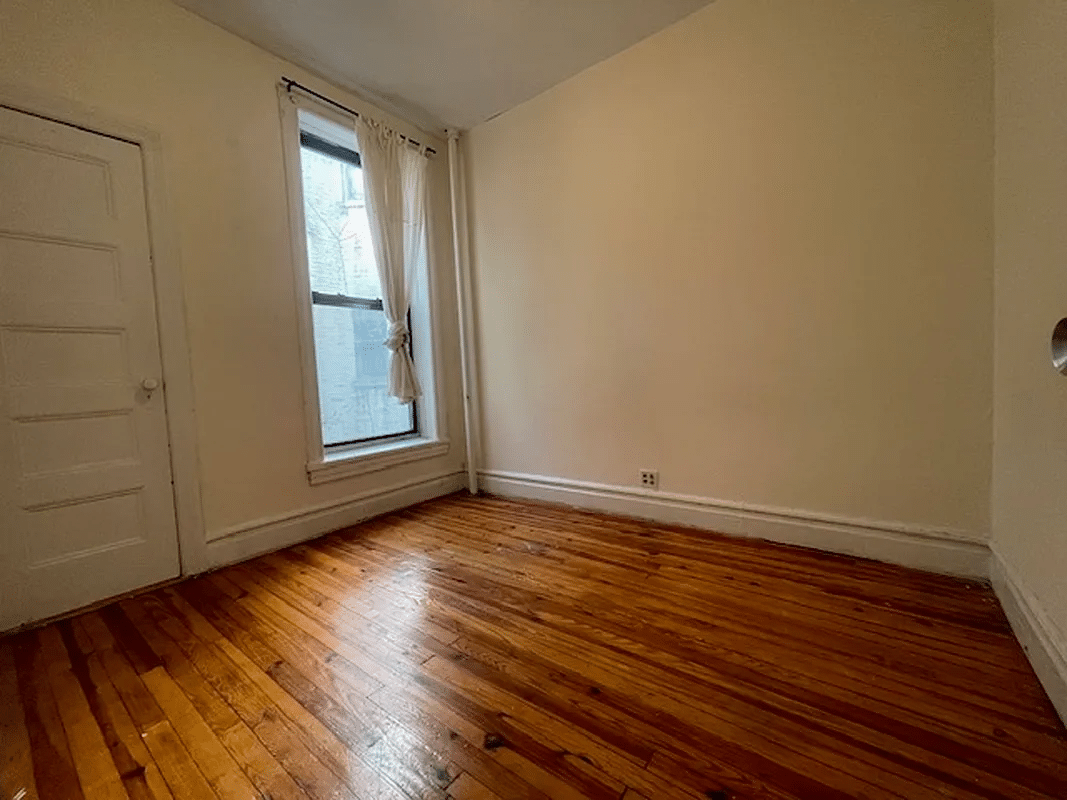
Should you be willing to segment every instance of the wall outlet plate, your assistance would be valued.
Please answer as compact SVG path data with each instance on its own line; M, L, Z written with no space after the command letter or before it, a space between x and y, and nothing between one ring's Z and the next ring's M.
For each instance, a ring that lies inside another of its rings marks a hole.
M639 471L639 479L640 485L644 488L657 489L659 484L659 480L658 471L643 469Z

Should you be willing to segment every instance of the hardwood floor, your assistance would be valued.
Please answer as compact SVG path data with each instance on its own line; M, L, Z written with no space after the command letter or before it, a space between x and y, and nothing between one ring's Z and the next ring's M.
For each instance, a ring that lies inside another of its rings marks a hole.
M372 521L362 526L0 641L0 800L24 788L30 800L295 798L602 799L815 798L1067 798L1067 738L988 587L869 562L538 505L456 495Z

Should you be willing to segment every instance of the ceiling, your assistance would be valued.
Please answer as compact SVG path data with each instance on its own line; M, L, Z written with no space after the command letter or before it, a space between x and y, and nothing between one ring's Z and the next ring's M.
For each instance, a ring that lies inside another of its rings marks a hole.
M378 100L421 126L468 128L513 107L586 68L618 52L708 4L709 0L225 0L175 0L178 4L273 53L313 71L339 85Z

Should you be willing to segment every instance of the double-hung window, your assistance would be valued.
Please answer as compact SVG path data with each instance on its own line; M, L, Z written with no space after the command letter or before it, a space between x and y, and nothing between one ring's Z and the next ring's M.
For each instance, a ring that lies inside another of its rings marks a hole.
M406 460L395 456L397 452L442 445L435 419L423 420L423 405L433 408L432 378L428 353L418 352L420 343L427 343L429 314L414 301L408 316L412 352L425 394L414 402L403 404L389 394L390 350L384 345L389 333L365 200L362 168L354 131L330 118L302 108L296 114L298 133L298 170L290 166L290 180L299 179L299 201L303 211L303 231L299 231L306 247L307 302L305 348L313 351L313 380L305 379L316 402L318 437L307 467L314 483L318 472L327 475L338 471L338 462L373 458L385 453L387 462ZM426 264L421 265L419 297L426 303ZM335 477L364 470L342 468ZM311 371L309 353L305 353L306 371Z
M383 344L389 333L383 309L382 292L370 237L359 153L302 128L300 135L300 155L319 400L323 444L326 448L353 445L411 435L417 431L417 404L401 404L388 394L389 351Z

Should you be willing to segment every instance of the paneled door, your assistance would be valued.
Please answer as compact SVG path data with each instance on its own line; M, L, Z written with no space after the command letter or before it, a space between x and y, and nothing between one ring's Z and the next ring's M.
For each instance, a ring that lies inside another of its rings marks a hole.
M0 632L180 574L164 396L140 149L134 144L0 107Z

